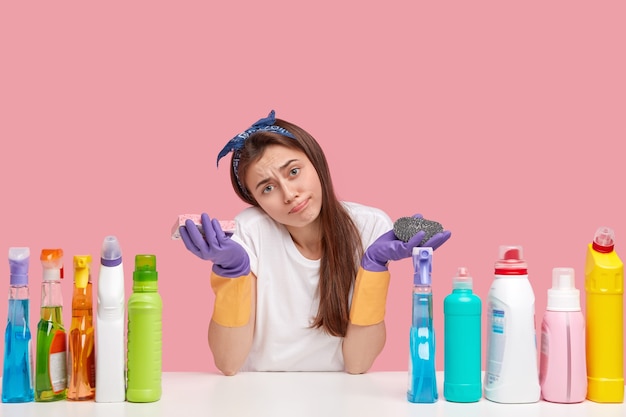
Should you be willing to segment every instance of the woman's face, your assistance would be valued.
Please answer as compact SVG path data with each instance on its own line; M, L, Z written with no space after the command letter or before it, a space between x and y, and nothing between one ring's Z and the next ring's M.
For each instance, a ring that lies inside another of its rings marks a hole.
M313 165L303 152L293 149L278 145L270 145L265 150L261 158L248 167L245 178L245 185L259 205L274 220L287 226L297 228L311 225L318 218L322 204L322 191L320 179Z

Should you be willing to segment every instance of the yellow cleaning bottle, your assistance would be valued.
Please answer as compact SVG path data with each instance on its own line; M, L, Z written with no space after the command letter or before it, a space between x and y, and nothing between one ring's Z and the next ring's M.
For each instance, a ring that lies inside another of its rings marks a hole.
M595 402L606 403L622 403L624 398L623 346L623 264L614 249L615 236L613 229L606 227L600 227L596 232L593 242L588 245L585 270L586 312L586 335L587 369L588 384L587 399Z

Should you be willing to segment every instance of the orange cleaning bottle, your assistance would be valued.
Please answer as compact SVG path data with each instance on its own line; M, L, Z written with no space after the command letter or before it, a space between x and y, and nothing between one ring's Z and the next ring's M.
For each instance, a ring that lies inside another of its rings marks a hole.
M93 320L93 305L92 286L90 270L91 255L76 255L74 259L74 286L72 302L72 320L69 333L69 361L68 365L69 377L67 400L93 400L95 396L95 342Z

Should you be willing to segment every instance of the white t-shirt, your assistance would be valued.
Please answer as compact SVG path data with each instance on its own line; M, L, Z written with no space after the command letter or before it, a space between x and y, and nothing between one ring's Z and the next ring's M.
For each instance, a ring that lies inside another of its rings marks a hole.
M321 329L310 327L318 310L319 300L318 287L320 260L309 260L299 252L285 226L274 221L259 208L251 207L241 212L235 219L237 225L233 238L244 247L250 258L251 271L257 276L256 323L252 347L242 371L343 371L342 337L330 336ZM386 213L376 208L347 202L343 203L358 229L365 249L381 235L393 227L392 221Z

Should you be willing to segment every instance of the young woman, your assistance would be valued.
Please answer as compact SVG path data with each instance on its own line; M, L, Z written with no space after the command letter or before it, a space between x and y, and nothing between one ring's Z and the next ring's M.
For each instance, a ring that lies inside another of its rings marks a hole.
M367 372L385 344L384 313L389 280L388 261L408 258L425 235L422 231L406 243L394 237L392 220L382 210L354 203L337 201L324 152L312 136L296 125L276 118L274 111L229 141L218 156L218 161L232 151L231 178L234 190L241 199L252 206L236 216L236 231L229 237L221 229L218 221L204 213L201 217L203 233L190 221L179 229L187 250L199 257L212 262L211 284L216 296L208 337L216 366L224 375L232 375L240 371L345 371L351 373ZM450 231L435 234L425 245L436 249L449 239Z

